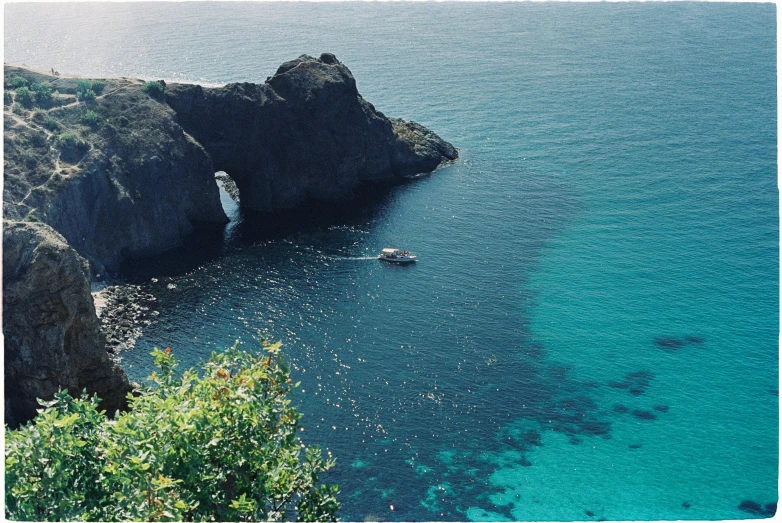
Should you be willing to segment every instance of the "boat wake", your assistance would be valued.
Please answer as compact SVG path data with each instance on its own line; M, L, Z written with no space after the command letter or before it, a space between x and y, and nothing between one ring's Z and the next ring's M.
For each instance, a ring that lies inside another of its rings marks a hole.
M373 260L377 260L377 256L325 256L325 258L334 261L354 261Z

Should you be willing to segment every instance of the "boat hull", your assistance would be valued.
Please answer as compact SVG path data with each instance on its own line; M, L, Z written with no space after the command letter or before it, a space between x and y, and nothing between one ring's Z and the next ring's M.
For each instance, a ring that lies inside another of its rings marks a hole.
M415 257L398 257L394 258L379 256L378 259L385 262L395 264L401 264L403 265L417 262Z

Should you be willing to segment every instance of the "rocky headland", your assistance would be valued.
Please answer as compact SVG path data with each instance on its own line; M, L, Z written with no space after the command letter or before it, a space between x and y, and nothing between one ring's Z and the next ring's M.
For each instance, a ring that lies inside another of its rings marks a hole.
M328 52L317 58L304 55L283 65L262 84L236 83L216 88L124 78L90 79L53 75L18 66L5 65L4 124L4 278L3 311L5 343L6 422L21 423L33 417L36 397L49 398L59 387L100 393L107 411L122 407L130 384L106 352L125 347L152 300L123 297L121 290L113 293L103 319L115 327L108 347L90 295L90 277L100 280L117 271L122 261L157 254L176 246L199 229L218 227L228 222L220 202L215 172L225 171L241 208L266 214L305 208L312 202L351 200L367 185L391 185L409 175L428 172L457 158L457 149L416 123L386 117L360 96L350 70Z

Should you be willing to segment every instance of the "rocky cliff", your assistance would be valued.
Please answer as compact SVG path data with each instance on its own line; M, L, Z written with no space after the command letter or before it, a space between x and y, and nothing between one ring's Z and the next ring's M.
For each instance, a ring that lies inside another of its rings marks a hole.
M89 393L98 393L102 400L101 407L111 413L125 406L127 394L131 389L124 372L109 359L92 300L87 262L68 245L63 237L44 224L5 221L3 233L3 315L5 374L5 422L13 427L32 418L39 407L36 398L50 398L60 388L66 388L76 397L86 388Z
M264 84L241 83L215 88L118 78L99 80L52 75L6 64L4 102L4 307L6 420L17 424L35 414L35 397L49 398L61 385L77 393L82 387L100 394L108 411L122 406L128 385L124 374L110 363L91 299L87 261L93 276L116 270L123 260L160 253L177 245L201 225L226 223L214 174L222 169L235 181L243 208L269 213L305 206L310 201L353 199L362 184L391 183L404 176L429 171L458 157L455 148L418 124L387 118L359 95L352 73L330 53L318 58L303 56L282 65Z
M352 73L330 53L318 58L304 55L283 65L263 84L230 84L220 88L206 88L196 85L170 84L163 90L152 90L140 80L121 78L101 80L60 77L6 65L5 72L5 165L4 218L44 222L52 226L90 263L95 275L116 269L122 260L158 253L177 245L200 224L226 222L213 173L224 170L237 183L243 208L267 212L296 208L311 200L351 199L361 184L392 182L405 175L428 172L458 157L456 149L419 124L385 117L359 94ZM53 92L50 97L25 104L21 90L46 84Z
M175 112L177 122L204 147L211 157L216 169L227 172L239 187L241 206L257 211L270 212L294 208L309 200L338 200L351 198L362 183L390 182L404 175L433 171L441 163L456 159L458 153L452 146L418 124L387 118L360 95L350 70L330 53L316 58L305 55L285 63L263 84L230 84L220 88L206 88L195 85L168 84L165 99Z
M220 204L212 163L206 151L176 124L173 111L165 103L142 90L143 82L137 80L115 79L104 81L48 77L22 69L6 67L6 85L14 78L24 78L32 84L48 81L57 94L50 103L26 108L17 101L5 106L5 166L4 218L45 222L64 236L70 245L89 261L97 275L116 268L124 258L155 254L175 246L201 222L225 223L227 219ZM79 100L79 82L102 85L93 101Z

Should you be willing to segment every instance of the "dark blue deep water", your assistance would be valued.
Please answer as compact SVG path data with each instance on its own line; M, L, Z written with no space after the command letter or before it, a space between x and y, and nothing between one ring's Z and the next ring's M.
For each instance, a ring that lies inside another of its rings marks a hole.
M474 520L733 519L753 516L737 507L746 499L765 505L777 501L778 445L779 226L777 181L776 12L773 4L644 3L640 4L350 4L6 4L5 60L70 73L202 82L263 81L280 63L304 53L332 52L352 70L363 95L384 113L421 122L460 148L461 160L319 226L307 225L268 236L256 234L254 222L237 212L216 252L204 258L171 253L136 274L159 300L160 314L122 363L137 381L150 372L150 348L169 345L188 364L240 340L255 351L260 336L281 340L301 389L296 399L304 414L304 440L327 447L339 463L327 479L340 485L345 520ZM386 266L372 258L381 247L399 245L417 253L421 261L413 267Z

